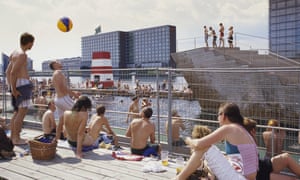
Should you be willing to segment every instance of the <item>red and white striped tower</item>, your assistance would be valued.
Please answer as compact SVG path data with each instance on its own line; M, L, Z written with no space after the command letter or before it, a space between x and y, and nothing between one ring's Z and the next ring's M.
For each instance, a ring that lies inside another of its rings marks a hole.
M102 85L102 88L110 88L114 86L113 76L112 69L112 63L110 57L110 52L106 52L103 51L99 52L93 52L92 56L91 75L91 80L93 83L93 87L97 85L99 86L97 88Z

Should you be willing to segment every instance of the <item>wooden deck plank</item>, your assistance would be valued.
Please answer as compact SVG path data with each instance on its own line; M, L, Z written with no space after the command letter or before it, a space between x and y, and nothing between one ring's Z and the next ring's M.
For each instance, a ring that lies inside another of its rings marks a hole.
M16 173L1 167L0 168L0 178L11 179L18 179L27 180L31 180L32 178L18 174L16 174Z
M9 171L16 174L27 177L34 177L34 179L57 179L57 178L50 175L44 174L46 173L36 171L28 168L29 167L23 167L19 165L21 164L5 163L0 163L0 168L5 169L7 171ZM8 177L8 179L11 179L11 177ZM16 160L11 160L14 161Z
M24 158L20 158L19 161L19 162L14 161L10 162L14 164L14 163L22 165L24 167L37 171L50 175L51 175L59 179L77 179L78 177L78 176L66 173L65 173L60 169L56 168L56 169L51 166L44 165L38 161L33 161L31 157L32 156L25 156Z
M52 160L48 161L40 161L32 159L31 155L20 157L18 153L29 147L22 147L16 147L18 156L14 160L8 161L0 162L0 171L5 171L5 178L12 179L23 179L22 176L26 179L58 179L62 178L67 179L105 179L103 180L120 179L136 180L143 179L172 179L175 175L175 167L167 167L167 171L162 173L145 173L141 171L146 162L142 161L123 161L114 159L111 155L113 151L100 148L84 153L84 158L80 160L75 157L74 151L69 148L65 148L57 147L56 157ZM24 130L24 136L31 138L35 136L41 132L32 132L29 130Z

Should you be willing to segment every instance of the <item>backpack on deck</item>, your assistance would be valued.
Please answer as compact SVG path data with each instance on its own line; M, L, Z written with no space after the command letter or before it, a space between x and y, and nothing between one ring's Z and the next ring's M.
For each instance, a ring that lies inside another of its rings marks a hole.
M3 127L1 125L0 127L0 157L5 158L9 158L15 156L15 154L13 150L14 146L10 138L8 138Z

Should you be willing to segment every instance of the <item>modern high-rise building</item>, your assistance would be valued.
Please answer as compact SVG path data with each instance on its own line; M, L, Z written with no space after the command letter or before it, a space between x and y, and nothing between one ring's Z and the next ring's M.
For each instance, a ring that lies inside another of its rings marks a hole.
M300 0L269 0L269 46L272 51L278 54L289 58L296 59L300 59Z
M71 57L73 58L68 58L56 59L61 62L62 65L64 70L80 70L81 61L81 57ZM42 71L51 71L51 68L50 70L49 63L53 60L47 60L43 62L42 63Z
M100 33L88 36L82 37L81 43L82 53L82 61L81 68L89 68L91 64L92 56L92 52L106 51L111 53L112 68L126 68L159 67L175 67L175 64L171 58L170 54L176 51L176 26L165 25L165 26L154 27L136 30L127 32L121 31L110 32L104 33Z

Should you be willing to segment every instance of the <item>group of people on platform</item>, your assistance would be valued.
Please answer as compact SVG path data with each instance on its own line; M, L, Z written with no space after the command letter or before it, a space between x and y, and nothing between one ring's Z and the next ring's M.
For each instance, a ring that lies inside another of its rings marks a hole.
M288 153L277 154L272 157L267 148L267 157L264 159L259 159L255 135L256 122L242 116L239 107L233 103L225 103L220 105L218 112L218 119L220 127L212 132L206 127L201 127L195 126L191 138L180 139L179 134L179 130L185 128L181 119L176 111L172 111L172 128L173 132L172 137L174 146L187 144L191 149L191 155L185 166L182 170L176 177L176 179L186 179L206 161L213 174L219 179L268 179L271 172L279 172L284 168L288 168L297 175L300 176L300 165L293 160ZM77 147L75 154L77 158L83 158L82 147L93 145L99 141L99 135L100 131L104 131L113 136L113 140L116 146L118 146L118 140L116 135L111 128L109 124L109 120L105 117L105 107L101 105L96 106L96 114L91 118L91 122L87 124L88 118L88 113L92 106L91 100L86 96L81 96L79 92L73 91L68 88L66 79L62 71L62 66L60 62L56 61L51 61L49 65L53 71L52 82L56 95L54 99L49 101L47 105L48 109L43 115L43 131L46 136L54 136L54 141L65 137L71 146ZM10 62L6 71L8 84L11 90L14 113L11 119L11 140L14 145L25 144L26 140L21 138L20 135L24 118L31 100L32 86L27 69L27 56L25 52L31 49L35 38L30 34L23 33L20 40L21 49L13 52L10 58ZM134 97L128 111L128 116L126 120L129 124L125 135L130 138L130 142L131 153L145 156L154 155L159 155L161 149L160 145L155 143L155 126L151 119L153 112L150 102L144 101L142 109L140 110L138 97ZM214 144L221 141L225 141L225 146L226 158ZM265 142L268 148L273 135L269 133L264 133ZM242 164L239 171L235 171L230 162L237 162L234 164ZM53 111L58 111L59 120L58 124L55 123ZM281 131L276 131L279 143L284 135ZM276 120L272 122L276 127ZM169 127L167 123L165 127Z
M206 25L202 28L204 28L204 39L206 47L209 47L208 42L209 37L213 38L212 39L212 47L215 48L220 47L224 48L225 46L225 37L224 39L225 33L225 28L223 24L224 23L219 23L219 46L217 46L217 42L218 36L215 29L212 27L210 26L208 29ZM228 30L228 35L227 39L229 47L229 48L233 48L233 26L230 26Z

